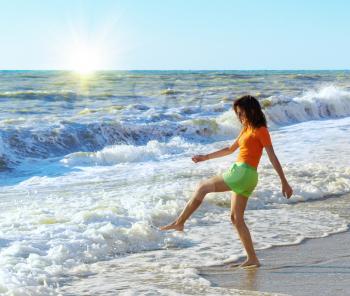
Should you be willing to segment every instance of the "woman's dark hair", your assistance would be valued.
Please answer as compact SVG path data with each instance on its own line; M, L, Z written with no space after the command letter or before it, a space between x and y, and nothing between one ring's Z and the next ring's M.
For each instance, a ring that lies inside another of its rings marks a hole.
M233 108L237 115L237 107L244 111L248 122L254 128L258 128L262 126L267 127L266 117L262 111L261 106L258 100L254 97L250 95L246 95L239 98L233 102Z

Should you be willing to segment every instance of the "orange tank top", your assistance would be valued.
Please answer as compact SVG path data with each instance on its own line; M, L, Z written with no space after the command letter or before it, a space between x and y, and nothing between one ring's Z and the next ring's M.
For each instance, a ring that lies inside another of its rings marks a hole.
M268 129L264 126L254 129L251 128L243 129L238 137L239 152L236 162L244 162L256 168L257 168L260 161L262 155L262 151L264 147L272 145L271 138ZM234 144L229 147L231 151L231 149Z

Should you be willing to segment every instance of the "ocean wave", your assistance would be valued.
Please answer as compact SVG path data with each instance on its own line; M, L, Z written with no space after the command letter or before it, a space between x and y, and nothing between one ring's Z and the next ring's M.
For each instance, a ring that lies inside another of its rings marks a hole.
M267 119L277 125L282 125L312 120L316 120L330 118L337 118L346 116L350 116L350 92L339 88L333 85L328 85L330 86L323 87L317 90L309 90L300 96L291 98L282 96L272 96L261 102L267 106L263 110L267 116Z
M334 85L330 85L314 90L305 91L301 96L291 97L281 95L268 97L259 100L267 119L269 128L274 129L283 126L306 121L338 118L350 116L350 92ZM231 108L218 116L211 119L206 119L207 123L213 127L213 132L214 136L225 136L232 135L233 130L235 135L240 127L240 125L236 117Z
M296 75L291 75L290 79L291 78L293 79L310 80L314 80L316 81L323 77L322 75L318 74L294 74Z
M37 127L9 128L0 131L0 156L2 160L3 168L10 168L15 166L27 158L37 158L42 159L66 155L75 152L95 152L100 150L109 145L144 145L153 140L164 142L168 141L175 136L181 136L190 141L193 140L201 141L216 133L218 128L213 120L208 120L200 121L196 119L193 121L186 121L177 123L168 121L150 124L137 124L139 125L121 123L116 121L87 123L86 124L75 122L63 121L58 125L49 126L41 129Z
M71 100L73 101L79 99L91 99L92 96L96 100L105 100L115 98L130 100L136 100L145 99L145 96L131 95L118 95L112 92L104 91L96 91L92 92L69 90L43 90L21 89L23 90L11 91L6 91L0 92L0 99L9 99L32 100L55 101L65 100L63 101Z
M65 99L70 98L75 98L79 96L76 92L68 90L57 90L53 91L41 90L20 90L18 91L10 91L0 92L0 98L9 98L30 99L54 99L61 98Z
M67 155L61 161L63 164L71 166L92 166L96 165L101 166L105 166L128 162L136 162L166 159L170 157L184 152L189 149L194 149L195 145L187 143L183 138L177 136L172 138L169 142L163 143L156 140L151 140L145 145L140 146L128 145L125 144L108 146L97 152L78 152Z

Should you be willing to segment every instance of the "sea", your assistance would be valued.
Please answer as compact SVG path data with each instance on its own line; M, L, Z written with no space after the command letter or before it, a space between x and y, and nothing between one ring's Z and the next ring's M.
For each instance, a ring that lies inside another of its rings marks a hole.
M0 295L223 295L223 289L213 286L198 273L198 268L218 264L228 264L246 255L230 219L230 192L208 193L200 207L186 223L184 232L159 231L158 227L174 220L192 196L199 182L223 173L237 158L238 151L227 156L196 163L191 160L192 155L210 153L230 146L242 128L232 108L233 101L242 95L250 94L258 99L266 116L274 149L294 194L289 200L283 196L279 177L264 151L258 168L259 182L248 203L245 218L257 249L301 243L304 239L321 237L348 230L349 220L333 211L315 206L314 201L333 199L341 204L343 196L350 191L350 71L100 71L87 75L66 71L0 71ZM226 289L224 294L243 295L245 291Z

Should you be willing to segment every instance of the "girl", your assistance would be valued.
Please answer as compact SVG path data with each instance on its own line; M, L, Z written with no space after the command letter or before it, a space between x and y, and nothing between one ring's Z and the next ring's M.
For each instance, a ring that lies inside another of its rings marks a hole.
M238 148L240 148L236 162L231 165L222 175L215 176L205 181L200 182L192 198L186 205L179 217L172 223L159 228L162 230L167 230L171 229L182 231L186 221L202 202L206 194L213 192L219 192L232 191L231 204L231 220L236 229L247 254L247 258L239 267L257 266L257 268L260 264L255 252L249 230L244 220L244 212L249 198L256 186L258 181L258 176L257 169L262 153L264 147L272 164L280 178L282 186L282 193L288 200L291 196L293 191L286 179L279 161L275 155L267 125L265 116L261 109L260 103L253 96L247 95L235 100L232 107L242 125L242 129L239 135L231 146L222 149L206 155L196 155L191 158L195 163L231 154Z

